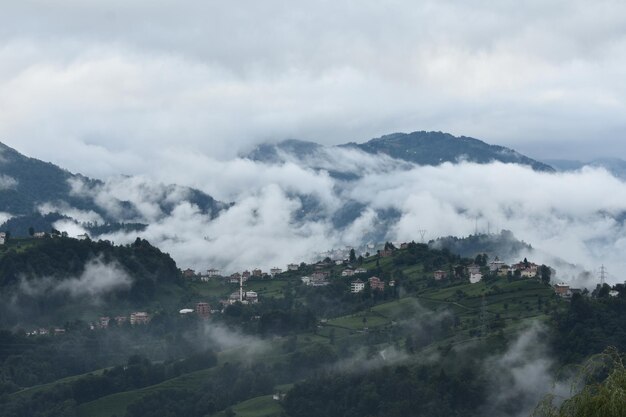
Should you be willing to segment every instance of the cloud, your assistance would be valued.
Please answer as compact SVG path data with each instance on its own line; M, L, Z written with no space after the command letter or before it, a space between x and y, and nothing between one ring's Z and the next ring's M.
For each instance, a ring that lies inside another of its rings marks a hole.
M216 349L223 352L236 355L243 361L253 360L255 356L268 352L271 348L271 342L248 335L244 334L237 330L231 329L223 325L214 323L207 323L201 330L200 335L194 335L194 344L198 343L205 349Z
M45 215L51 213L62 213L81 223L103 223L104 221L101 216L92 210L81 210L71 207L68 203L58 202L54 203L46 202L38 206L37 209L40 214Z
M18 183L18 181L14 178L7 175L2 174L1 176L0 174L0 190L2 190L13 189L17 187Z
M178 148L227 160L258 141L294 137L332 143L366 139L395 131L440 130L479 137L543 157L601 156L608 152L625 156L623 115L626 92L621 83L624 64L626 7L616 1L597 1L591 11L586 1L517 4L508 1L497 5L483 1L361 2L312 2L295 5L279 0L239 4L193 1L182 6L174 1L125 3L103 2L80 5L72 0L64 0L52 7L39 1L5 2L0 20L0 60L6 64L0 71L0 138L29 154L93 176L154 172L171 162L167 152ZM185 171L180 160L176 170Z
M38 296L47 293L66 293L74 298L85 297L90 297L94 303L98 302L100 296L115 290L129 288L132 283L132 279L124 269L116 263L105 263L102 259L96 258L86 263L85 268L80 276L61 279L48 277L42 277L35 279L22 279L20 283L20 290L25 294L31 296Z
M491 415L517 417L524 417L529 416L544 396L551 392L564 398L568 398L570 385L566 381L556 382L553 370L554 362L550 357L545 340L546 329L539 323L535 323L528 328L521 332L504 353L487 359L484 364L486 374L489 382L488 387L489 396L482 415Z
M155 180L146 176L113 178L90 190L82 183L73 184L74 193L92 196L103 211L114 217L122 212L121 200L131 201L136 208L132 220L150 224L143 232L105 234L98 237L120 243L131 243L139 235L172 255L181 267L207 268L216 267L226 273L257 267L267 268L314 259L317 253L332 248L357 245L373 240L408 241L420 239L419 230L426 229L426 240L448 235L465 236L478 232L509 230L518 238L533 245L534 251L518 255L555 267L555 280L578 282L586 271L596 271L603 263L610 271L609 282L619 281L618 272L626 267L622 255L625 244L626 183L602 169L590 168L568 173L541 173L524 166L496 163L482 165L465 162L435 166L416 166L357 151L334 148L312 158L275 164L260 163L240 158L220 162L203 155L189 155L185 173L176 172L173 167L164 167ZM216 218L205 214L187 198L188 188L159 185L161 179L180 180L187 175L197 187L221 200L234 203ZM353 181L338 180L320 166L342 172L362 173ZM181 152L171 155L176 159L188 156ZM595 286L594 280L585 279L586 286ZM345 224L337 226L337 217L341 217Z

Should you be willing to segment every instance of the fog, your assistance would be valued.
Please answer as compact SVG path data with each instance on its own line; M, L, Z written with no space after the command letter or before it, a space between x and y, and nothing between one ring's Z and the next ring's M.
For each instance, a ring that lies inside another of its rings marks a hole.
M489 396L483 412L484 416L525 417L531 415L535 408L546 395L553 394L563 399L571 395L569 381L564 379L565 375L560 375L560 380L556 379L557 374L554 361L546 340L548 329L535 321L530 327L523 329L509 345L504 353L490 357L483 364L488 380L488 390Z
M40 277L36 280L28 279L24 276L20 281L19 290L27 296L39 296L52 293L65 293L74 298L85 297L95 303L99 303L100 297L112 291L130 288L133 280L121 266L114 262L108 264L99 258L95 258L86 263L84 271L79 276L73 277Z
M162 190L153 194L160 176L170 175L166 169L154 178L144 177L109 181L96 191L96 200L107 212L116 213L113 203L121 198L131 201L137 207L135 220L150 223L149 227L139 235L171 254L182 267L206 268L213 267L229 272L256 267L268 268L293 262L310 261L321 251L347 245L359 245L374 235L381 241L408 241L421 239L418 230L426 229L426 240L449 235L460 236L504 229L512 231L516 237L531 244L535 251L519 254L555 267L558 279L571 279L585 270L594 272L603 264L608 267L613 282L622 281L618 273L625 265L621 255L626 245L622 216L626 209L626 184L604 170L587 168L577 172L559 173L541 173L520 165L496 163L482 165L466 162L436 166L416 166L351 150L334 149L333 170L344 172L358 172L358 167L364 167L360 177L352 181L337 180L319 167L322 162L290 161L274 164L266 164L239 158L220 163L201 155L189 161L185 185L195 186L223 201L235 203L213 220L188 201L176 202L182 195L177 192L167 197L174 205L170 213L162 212L157 201L163 198ZM356 203L365 209L339 227L332 220L346 205ZM120 243L131 243L138 233L114 233L97 237Z

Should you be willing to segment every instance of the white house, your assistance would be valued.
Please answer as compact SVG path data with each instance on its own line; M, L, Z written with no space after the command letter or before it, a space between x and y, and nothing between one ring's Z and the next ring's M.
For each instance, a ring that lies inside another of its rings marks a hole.
M608 293L610 297L617 297L619 294L619 292L615 290L610 290L612 291L608 291L610 292Z
M270 269L270 274L273 276L275 276L282 273L282 269L280 268L275 268L277 267Z
M358 279L356 280L351 282L351 288L350 286L351 293L358 293L364 290L365 286L365 282L362 281Z
M471 273L470 276L470 283L474 284L480 282L482 279L482 274L479 272L475 272L477 273Z
M308 285L309 285L311 281L311 277L307 276L303 276L302 278L301 276L301 280L303 284Z
M4 232L0 232L0 245L4 245L6 241L6 233Z
M208 269L207 272L207 277L211 278L215 277L219 277L220 275L220 270L216 269Z
M367 270L363 268L358 268L354 270L354 274L362 274L367 273Z
M505 265L505 263L501 261L497 260L499 259L497 257L496 259L488 264L489 266L489 270L492 272L498 271L501 267Z
M297 271L299 269L299 265L297 264L288 264L287 268L289 272L290 271Z
M343 271L342 270L341 276L344 277L349 276L353 276L355 273L355 271L351 269L347 269Z

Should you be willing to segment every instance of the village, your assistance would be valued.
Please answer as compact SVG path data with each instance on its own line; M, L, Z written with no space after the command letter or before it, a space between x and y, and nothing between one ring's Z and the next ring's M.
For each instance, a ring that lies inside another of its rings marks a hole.
M245 288L249 282L265 282L277 279L295 279L306 287L316 288L329 286L336 279L349 279L347 291L352 294L359 294L368 291L372 293L394 290L398 284L395 279L377 276L375 270L360 266L367 259L376 259L376 266L380 260L392 257L399 250L406 250L411 243L404 242L396 244L390 243L379 245L370 244L360 249L358 256L354 248L348 247L322 253L323 259L310 265L291 263L287 265L285 270L275 267L266 272L259 268L223 275L220 270L211 267L201 274L190 268L182 270L182 279L199 284L218 283L226 288L236 286L226 298L222 298L214 307L208 301L198 301L191 305L182 306L178 312L181 317L194 316L207 321L213 314L221 314L228 306L238 303L243 305L259 303L260 299L258 292ZM497 258L489 262L473 263L466 265L450 265L448 269L438 269L427 273L434 284L439 283L468 282L476 285L487 278L530 279L542 280L549 284L550 277L555 275L555 271L544 265L539 265L526 259L510 265ZM102 316L88 325L91 330L108 329L111 325L120 326L128 325L132 326L148 324L152 315L145 311L135 311L127 315L109 316ZM575 294L587 294L588 291L577 288L571 288L567 283L559 282L551 285L555 294L564 299L569 299ZM29 335L63 335L66 329L59 327L47 328L39 328L27 333ZM33 238L43 238L53 236L48 234L34 232ZM617 291L611 290L608 295L613 298L618 295ZM87 234L76 237L80 240L89 239ZM0 242L7 238L4 233L0 233ZM375 255L370 255L370 249Z

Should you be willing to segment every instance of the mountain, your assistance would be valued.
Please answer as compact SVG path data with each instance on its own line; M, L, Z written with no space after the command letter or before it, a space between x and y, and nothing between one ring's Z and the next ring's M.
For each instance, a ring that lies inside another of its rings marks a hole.
M323 168L323 162L334 149L357 149L373 155L380 154L396 159L419 165L437 165L447 162L469 161L484 164L494 161L527 165L538 171L553 172L554 168L546 164L530 158L509 148L488 144L480 140L465 136L457 137L447 133L418 131L410 133L394 133L370 140L364 143L351 142L335 147L326 147L317 143L292 139L276 143L267 143L259 145L244 157L257 161L269 163L277 163L289 160L315 162L313 168ZM335 178L340 171L330 169L330 171Z
M597 168L603 168L616 177L622 179L626 179L626 161L618 158L598 158L587 162L583 162L578 160L569 160L557 159L545 160L545 163L549 164L557 170L563 172L579 170L586 166Z
M438 165L445 162L456 162L463 160L484 164L494 161L527 165L538 171L551 172L555 170L548 165L525 156L509 148L496 145L491 145L477 139L463 136L457 137L447 133L437 132L416 131L408 134L404 133L396 133L380 137L361 144L351 143L342 146L354 147L372 154L385 154L395 158L415 163L419 165Z
M0 203L1 211L9 214L12 218L0 226L1 230L9 231L15 236L25 236L31 226L37 230L49 231L56 221L64 219L75 220L80 223L89 223L86 227L96 232L111 231L123 229L139 230L147 225L139 207L129 198L128 193L111 191L109 183L70 172L51 163L25 156L4 144L0 143ZM199 190L175 185L153 184L133 184L133 177L123 177L116 180L115 186L129 188L134 187L136 191L147 195L164 215L168 215L181 201L186 201L199 207L202 212L214 217L227 206ZM104 199L107 205L101 204Z

